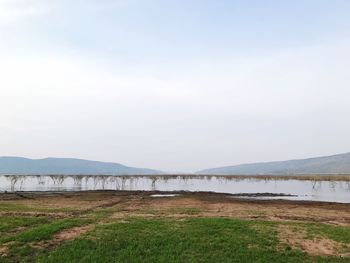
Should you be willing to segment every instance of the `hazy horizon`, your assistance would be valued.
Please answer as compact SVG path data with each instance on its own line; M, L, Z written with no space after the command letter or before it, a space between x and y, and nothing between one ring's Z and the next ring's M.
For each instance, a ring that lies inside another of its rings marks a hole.
M350 1L342 0L327 1L319 0L284 2L274 0L220 1L102 0L71 1L63 0L1 0L0 6L0 156L20 156L30 158L61 157L113 162L135 167L144 167L167 171L192 172L207 168L270 161L278 161L331 155L350 151L350 140L346 139L350 133L350 73Z

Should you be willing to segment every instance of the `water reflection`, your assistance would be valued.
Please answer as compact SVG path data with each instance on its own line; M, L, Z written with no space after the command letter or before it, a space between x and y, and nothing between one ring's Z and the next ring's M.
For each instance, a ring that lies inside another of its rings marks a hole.
M185 176L181 175L171 176L104 176L100 175L92 176L74 176L54 175L46 176L40 175L36 176L26 175L0 175L0 192L29 191L73 191L96 190L131 190L188 191L207 191L234 194L243 193L265 193L295 195L291 196L278 197L278 198L298 200L311 200L350 203L350 181L331 181L284 179L260 178L256 177L252 178L219 176Z

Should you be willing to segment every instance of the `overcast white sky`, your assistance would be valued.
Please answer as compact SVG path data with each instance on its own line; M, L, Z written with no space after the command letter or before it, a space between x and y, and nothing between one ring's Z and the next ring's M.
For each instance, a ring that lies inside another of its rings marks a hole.
M48 157L70 157L117 162L132 166L153 168L168 171L181 171L190 172L206 168L250 162L300 158L346 152L350 151L350 1L340 0L259 1L153 0L0 0L0 155L37 158Z

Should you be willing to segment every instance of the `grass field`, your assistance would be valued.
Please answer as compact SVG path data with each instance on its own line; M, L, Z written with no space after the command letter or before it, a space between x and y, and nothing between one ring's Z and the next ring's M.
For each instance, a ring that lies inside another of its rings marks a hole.
M154 198L144 192L100 192L42 194L35 193L24 195L2 194L0 198L0 262L350 262L350 205L278 201L256 201L227 198L223 195L203 193L193 194L188 193L175 197Z

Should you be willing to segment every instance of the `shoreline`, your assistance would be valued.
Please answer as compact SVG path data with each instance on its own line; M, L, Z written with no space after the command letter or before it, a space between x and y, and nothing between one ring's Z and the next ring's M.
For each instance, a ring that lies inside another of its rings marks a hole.
M214 199L219 199L227 201L252 203L261 204L280 204L278 205L288 204L314 206L338 205L350 208L350 203L332 202L323 201L303 200L283 199L283 197L295 197L295 195L286 194L262 193L243 193L233 194L204 191L161 191L151 190L153 191L135 190L131 191L125 190L87 190L85 191L26 191L4 192L0 192L0 201L20 200L27 199L29 200L38 198L53 197L63 197L67 196L72 197L79 197L89 195L97 195L130 196L140 196L157 199L156 197L152 197L152 195L159 195L160 198L194 197Z

